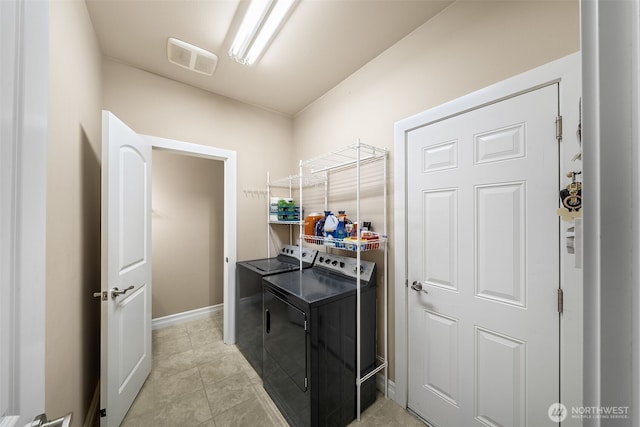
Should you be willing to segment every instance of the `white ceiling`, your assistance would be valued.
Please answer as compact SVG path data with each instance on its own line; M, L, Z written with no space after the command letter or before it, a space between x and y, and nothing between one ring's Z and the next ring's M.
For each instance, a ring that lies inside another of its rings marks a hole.
M289 115L294 115L374 58L445 8L452 1L420 0L300 0L289 19L259 62L251 67L241 65L226 56L231 40L247 2L234 0L86 0L93 25L103 55L137 68L244 102ZM168 37L174 37L215 53L219 58L216 71L211 77L190 71L168 62L166 54Z

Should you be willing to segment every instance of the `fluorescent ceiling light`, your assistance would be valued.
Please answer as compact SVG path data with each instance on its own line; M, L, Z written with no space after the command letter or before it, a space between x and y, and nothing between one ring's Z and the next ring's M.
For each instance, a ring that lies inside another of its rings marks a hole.
M254 64L262 54L284 22L296 0L252 0L229 51L229 55L234 58L237 62L248 65Z

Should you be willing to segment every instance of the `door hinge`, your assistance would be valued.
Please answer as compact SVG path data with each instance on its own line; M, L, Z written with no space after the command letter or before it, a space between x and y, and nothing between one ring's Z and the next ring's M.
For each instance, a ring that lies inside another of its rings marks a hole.
M563 313L563 290L560 288L558 288L557 292L558 296L557 305L558 309L558 313Z
M555 122L556 128L556 138L558 142L561 142L563 134L562 123L562 116L558 115Z
M100 409L100 417L103 418L101 417L106 417L106 408L102 408L104 409Z

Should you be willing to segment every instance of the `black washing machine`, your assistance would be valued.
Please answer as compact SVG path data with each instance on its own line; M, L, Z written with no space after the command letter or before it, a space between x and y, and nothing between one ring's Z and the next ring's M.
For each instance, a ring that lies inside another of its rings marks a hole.
M263 283L264 330L263 385L291 426L345 426L356 417L356 342L356 285L357 263L355 258L321 253L311 269L294 271L264 278ZM376 289L376 266L374 262L361 261L361 378L375 369ZM375 375L361 385L361 410L365 409L375 401L376 395Z
M236 275L236 346L262 378L263 365L262 360L263 355L262 320L262 279L268 276L300 269L300 259L302 259L302 268L311 268L317 254L316 250L290 245L284 245L277 257L237 262Z

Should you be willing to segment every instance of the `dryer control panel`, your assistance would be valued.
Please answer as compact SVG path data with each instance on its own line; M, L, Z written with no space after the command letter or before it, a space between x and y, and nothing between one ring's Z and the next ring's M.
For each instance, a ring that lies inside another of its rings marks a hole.
M317 258L314 267L321 268L337 273L349 278L357 279L358 268L356 258L324 253L321 253ZM374 276L376 263L369 261L361 260L359 270L360 268L360 280L367 282L371 282Z
M280 251L280 255L289 257L294 258L299 261L301 258L303 263L312 264L317 256L318 251L316 250L298 246L294 245L284 245Z

